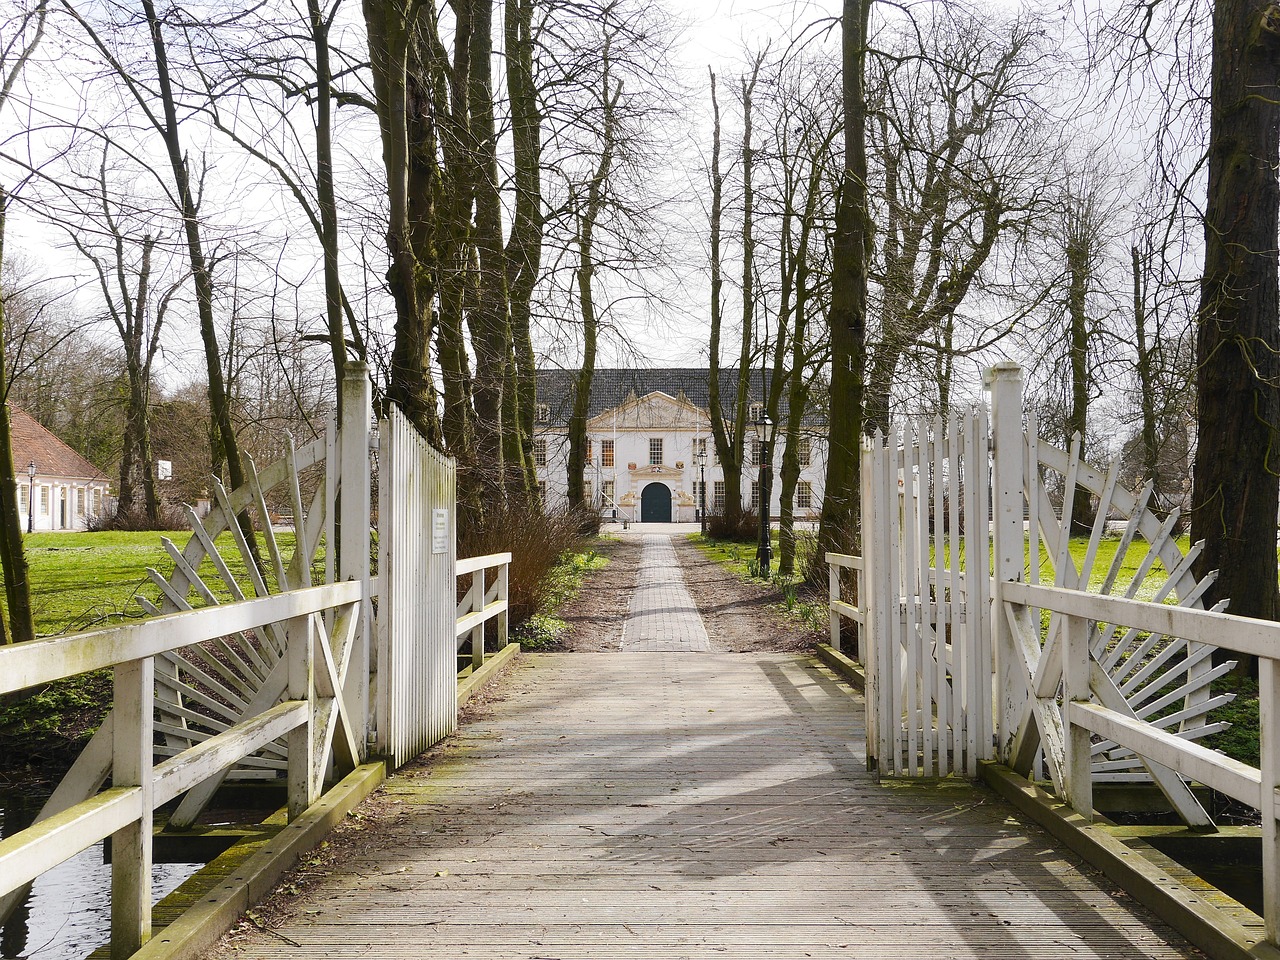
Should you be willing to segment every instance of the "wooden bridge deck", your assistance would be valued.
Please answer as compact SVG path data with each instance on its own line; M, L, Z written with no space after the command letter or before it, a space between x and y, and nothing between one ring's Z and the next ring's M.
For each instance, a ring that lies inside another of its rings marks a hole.
M273 931L239 936L217 948L221 957L537 958L884 957L900 952L925 957L1180 957L1196 955L1178 936L1113 890L988 793L969 784L881 786L864 770L861 701L805 656L789 654L621 653L526 656L506 682L504 695L441 750L434 761L391 778L385 788L398 804L363 854L339 863Z

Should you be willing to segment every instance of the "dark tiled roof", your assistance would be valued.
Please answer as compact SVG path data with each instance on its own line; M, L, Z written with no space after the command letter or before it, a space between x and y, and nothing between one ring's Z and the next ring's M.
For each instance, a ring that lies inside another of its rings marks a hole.
M588 414L589 419L624 403L633 392L639 398L658 391L676 399L682 396L701 409L709 408L709 368L597 368L594 374ZM571 369L539 369L537 373L537 399L548 406L549 419L543 425L567 426L578 371ZM738 369L720 369L721 403L726 415L731 415L737 389ZM763 401L771 377L763 371L753 370L749 374L748 403ZM787 404L785 394L780 403L780 418L786 416ZM807 423L814 420L813 404L804 419Z
M10 405L9 409L11 424L14 468L17 475L25 478L28 462L35 461L38 476L65 479L76 479L105 481L106 477L94 466L20 408Z

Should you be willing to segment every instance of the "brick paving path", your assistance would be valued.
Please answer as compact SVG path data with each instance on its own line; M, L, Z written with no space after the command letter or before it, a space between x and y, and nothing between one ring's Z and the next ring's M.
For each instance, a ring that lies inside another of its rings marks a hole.
M620 644L621 650L628 652L710 652L711 648L708 635L696 605L688 591L681 566L670 537L666 535L644 535L641 564Z

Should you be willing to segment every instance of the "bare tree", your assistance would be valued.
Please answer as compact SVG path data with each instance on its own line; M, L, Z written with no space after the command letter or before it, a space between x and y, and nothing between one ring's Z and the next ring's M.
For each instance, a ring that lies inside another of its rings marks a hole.
M29 641L36 638L30 598L29 570L23 547L12 448L12 432L8 406L9 370L4 362L5 346L0 332L0 397L5 401L0 407L0 568L3 572L9 620L7 632L0 619L0 643ZM10 39L0 51L0 115L5 110L26 64L35 52L43 37L49 6L47 0L37 0L35 4L21 6L6 25ZM4 268L4 243L9 195L4 186L0 185L0 278ZM5 328L4 297L0 296L0 331Z

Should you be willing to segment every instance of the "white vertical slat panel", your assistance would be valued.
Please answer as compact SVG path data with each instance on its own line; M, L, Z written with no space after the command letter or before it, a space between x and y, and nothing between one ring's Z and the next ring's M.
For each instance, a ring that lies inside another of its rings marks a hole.
M430 447L403 415L393 409L382 425L383 449L380 477L380 604L379 745L398 767L453 731L456 727L455 564L455 471L453 462ZM433 552L434 519L436 510L447 510L443 552Z
M932 467L932 533L933 551L931 568L932 572L934 602L932 619L934 659L936 664L935 687L938 775L945 776L950 772L949 709L946 638L947 629L945 581L946 519L944 500L944 482L943 459L945 455L945 438L940 417L935 417L931 425Z
M903 437L900 430L890 435L885 465L889 525L887 569L888 577L886 586L888 591L886 656L882 665L882 685L887 701L892 739L888 773L902 774L904 743L903 693L905 680L903 638L905 619L903 607L901 530L904 488L898 486L903 464L902 449Z
M966 750L966 731L968 727L964 715L964 640L962 619L964 607L960 570L960 512L961 455L959 422L953 411L947 422L948 474L946 501L949 525L948 575L951 688L950 714L951 728L952 769L969 774L971 753Z
M916 638L918 653L918 703L921 738L920 773L925 777L933 774L935 753L935 737L933 719L933 692L935 669L933 658L930 573L929 566L930 542L929 522L930 518L929 469L931 454L927 418L921 417L917 420L914 457L916 465L914 469L917 480L915 488L917 561L916 574L916 595L919 600L919 613Z
M902 563L903 573L900 592L904 605L905 615L902 638L905 646L904 701L906 712L906 750L905 771L908 776L916 776L918 772L917 760L920 735L919 682L920 669L919 642L919 595L917 553L918 538L917 525L918 510L917 485L918 447L912 426L909 422L904 428L900 459L901 466L903 506L902 515Z
M976 495L980 534L978 542L979 553L974 584L974 601L978 614L977 642L974 649L975 675L978 682L976 719L979 723L979 759L994 759L993 670L994 659L991 598L993 506L990 489L991 467L991 426L986 407L979 406L975 414L977 438L975 455L977 483Z

